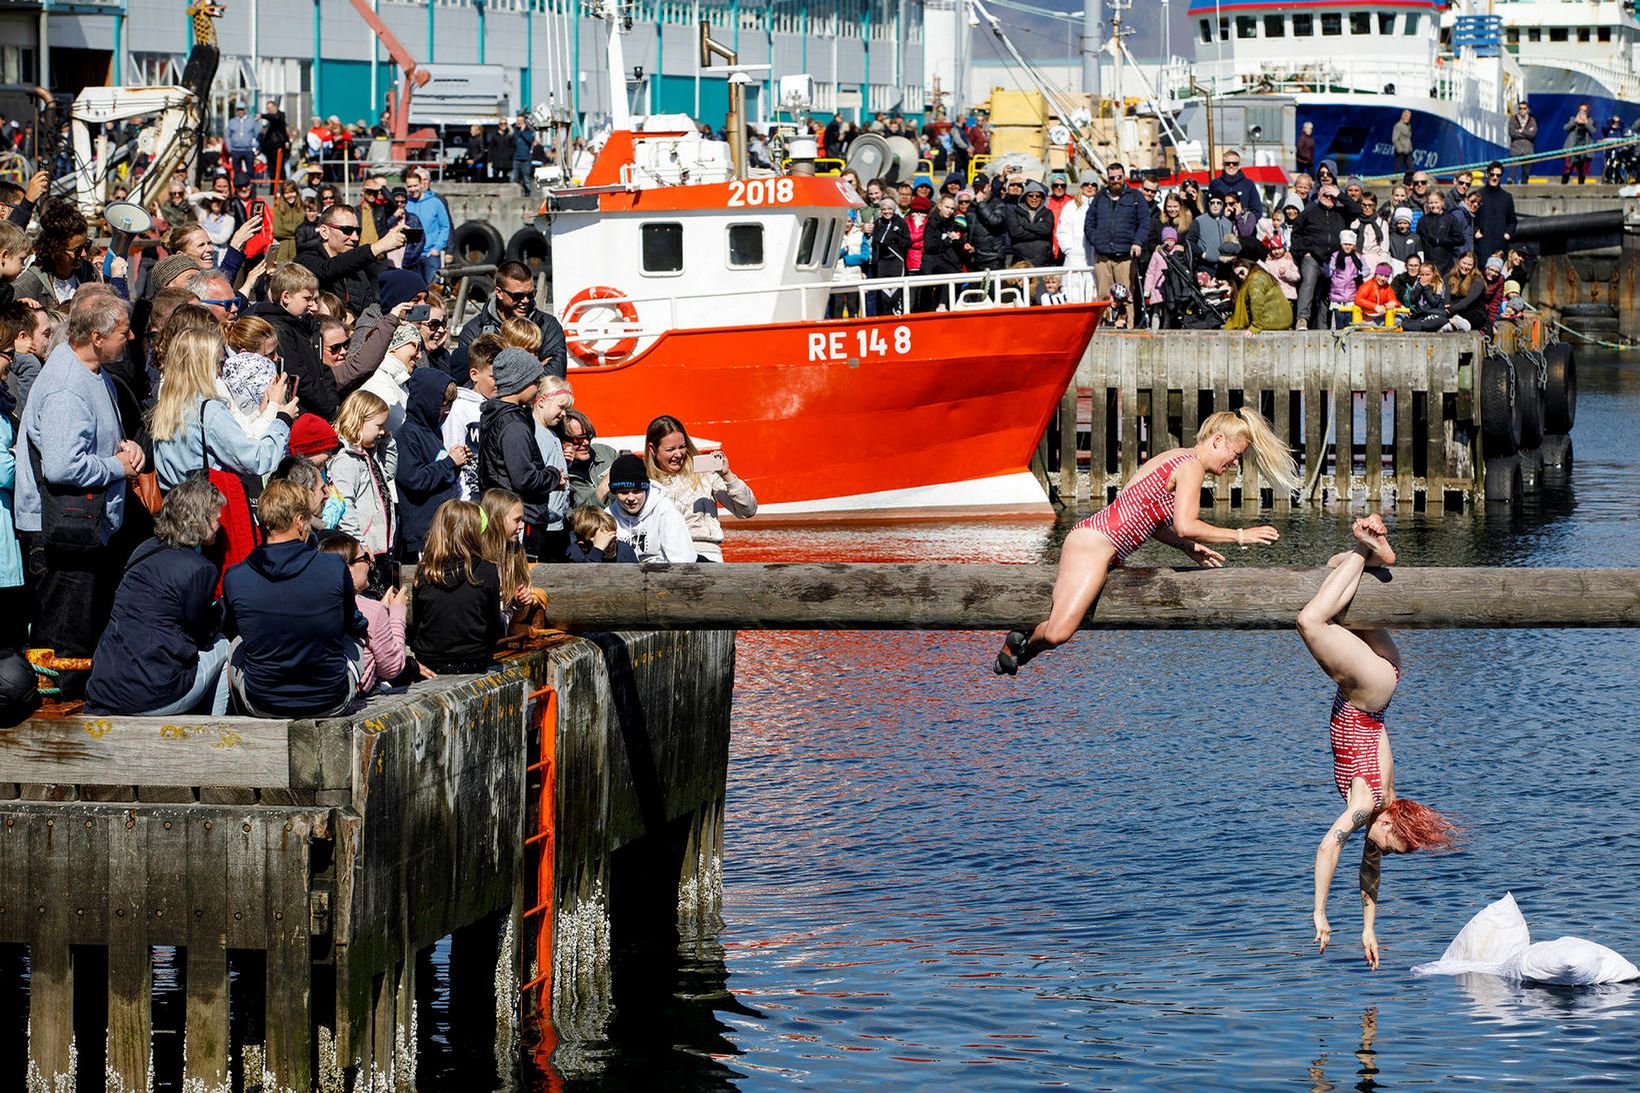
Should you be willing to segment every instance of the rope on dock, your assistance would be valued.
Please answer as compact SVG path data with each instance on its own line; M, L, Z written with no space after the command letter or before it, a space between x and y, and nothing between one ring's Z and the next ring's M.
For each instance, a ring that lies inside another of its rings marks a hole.
M1559 159L1591 158L1597 153L1640 143L1640 135L1605 139L1572 149L1563 149L1550 152L1535 152L1529 155L1504 157L1496 159L1452 166L1439 166L1435 168L1419 168L1433 175L1452 175L1486 169L1493 161L1505 167ZM1364 182L1400 182L1406 172L1362 176Z

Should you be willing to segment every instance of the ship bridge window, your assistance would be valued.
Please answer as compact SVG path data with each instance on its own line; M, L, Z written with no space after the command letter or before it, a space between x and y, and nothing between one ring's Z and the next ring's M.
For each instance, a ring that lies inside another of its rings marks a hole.
M1286 25L1284 15L1265 15L1264 20L1264 33L1266 38L1277 38L1285 36Z
M1520 36L1519 28L1515 27L1508 27L1506 33L1508 45L1518 45Z
M1372 23L1371 12L1355 12L1350 14L1350 34L1355 35L1370 35L1372 31Z
M1541 42L1541 28L1535 27L1528 28L1528 42Z
M1218 23L1218 32L1219 40L1226 41L1230 39L1230 19L1227 15L1219 18Z
M1549 37L1551 42L1565 42L1569 40L1568 27L1551 27Z
M808 217L803 220L801 230L798 251L795 265L800 268L812 266L816 263L817 239L821 221L816 217Z
M682 223L647 223L640 228L642 269L645 274L672 274L681 273L683 266Z
M1381 35L1392 35L1394 31L1395 17L1395 13L1389 12L1380 12L1378 15L1378 33Z
M1295 13L1292 17L1293 35L1306 37L1314 35L1313 22L1313 15L1306 13Z
M1589 43L1591 39L1590 27L1583 27L1578 29L1578 39L1580 43Z
M759 224L737 224L728 226L728 263L731 268L758 268L764 266L764 247L763 226Z
M1342 36L1342 15L1338 13L1323 13L1321 17L1321 35L1326 36Z
M1416 13L1408 13L1405 17L1405 27L1404 34L1407 36L1416 36L1419 32L1419 24L1420 16Z
M1211 22L1207 19L1201 19L1199 22L1199 28L1201 39L1203 43L1212 43Z
M1243 39L1252 39L1257 37L1257 18L1253 16L1236 16L1236 23L1237 37Z
M1610 42L1612 35L1611 27L1599 27L1597 33L1599 42Z

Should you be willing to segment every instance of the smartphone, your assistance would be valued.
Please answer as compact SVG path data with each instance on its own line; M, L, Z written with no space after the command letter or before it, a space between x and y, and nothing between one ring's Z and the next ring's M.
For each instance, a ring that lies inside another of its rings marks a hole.
M413 306L406 314L405 321L413 323L419 323L428 321L431 313L430 305L424 303Z
M287 402L295 398L296 391L299 381L299 376L287 375L285 382L285 398Z
M404 232L404 236L406 244L413 244L422 242L424 238L424 229L420 227L405 227Z

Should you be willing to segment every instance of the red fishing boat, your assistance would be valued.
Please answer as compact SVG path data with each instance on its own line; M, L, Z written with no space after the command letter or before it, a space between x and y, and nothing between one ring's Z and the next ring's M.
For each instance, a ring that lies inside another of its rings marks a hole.
M833 268L853 211L865 206L853 187L835 177L795 174L742 177L734 170L728 144L704 138L687 116L619 117L579 170L581 185L550 191L546 204L553 251L553 296L569 342L575 398L605 438L636 448L650 419L665 412L683 420L701 447L720 447L760 498L759 520L1049 513L1049 501L1028 466L1105 306L1102 302L1029 306L1053 268L845 283L833 282ZM906 300L922 285L942 310L868 318L825 319L833 294L848 294L858 315L868 288L898 289ZM609 72L625 72L614 32Z

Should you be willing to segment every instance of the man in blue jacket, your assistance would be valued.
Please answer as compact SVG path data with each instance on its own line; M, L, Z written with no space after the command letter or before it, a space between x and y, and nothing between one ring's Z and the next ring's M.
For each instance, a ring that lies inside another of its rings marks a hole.
M1109 299L1113 285L1120 284L1129 290L1129 302L1124 306L1129 329L1133 326L1132 287L1132 262L1140 253L1149 225L1149 211L1140 194L1128 186L1124 165L1112 162L1107 167L1105 188L1090 202L1085 217L1085 240L1094 252L1094 270L1098 297Z
M407 172L404 181L408 197L406 210L418 218L425 234L418 269L427 283L432 284L443 264L451 233L451 223L448 209L442 197L432 191L429 178L425 171L420 169Z
M229 666L230 684L241 705L253 716L288 718L336 716L351 706L358 685L362 642L369 630L357 604L345 561L339 555L319 552L310 534L312 495L309 489L290 479L271 482L257 499L257 515L267 537L243 562L228 569L223 578L224 632L235 640Z
M1256 185L1240 171L1241 163L1240 154L1234 151L1226 151L1222 159L1222 172L1209 183L1208 194L1225 197L1232 193L1237 195L1243 210L1252 213L1255 219L1263 216L1264 208Z

